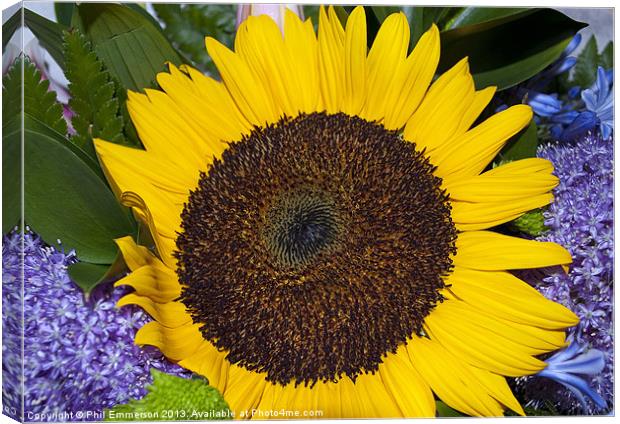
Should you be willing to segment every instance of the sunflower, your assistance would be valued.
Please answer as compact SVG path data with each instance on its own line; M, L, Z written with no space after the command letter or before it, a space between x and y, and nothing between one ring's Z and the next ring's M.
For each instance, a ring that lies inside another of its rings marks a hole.
M487 230L552 201L551 189L558 183L549 161L532 157L485 170L507 140L531 122L531 108L519 104L473 125L494 94L495 87L476 90L465 58L433 82L439 58L439 32L433 25L408 55L410 29L402 12L387 17L368 52L364 8L353 10L344 29L332 8L320 10L318 37L311 24L288 12L282 32L269 16L250 17L238 30L233 51L208 37L205 44L222 77L219 82L188 66L174 67L156 77L162 91L146 89L145 94L129 93L127 105L145 151L96 140L97 153L116 195L147 225L153 237L156 254L127 237L116 240L131 273L117 283L134 288L118 305L138 304L154 318L137 332L135 343L156 346L171 360L205 377L222 392L237 417L268 416L271 411L321 411L322 417L414 417L435 415L435 397L467 415L501 416L505 409L524 414L504 378L535 374L547 366L538 356L566 346L564 329L578 323L574 313L548 300L507 270L570 264L571 255L557 244L521 239Z

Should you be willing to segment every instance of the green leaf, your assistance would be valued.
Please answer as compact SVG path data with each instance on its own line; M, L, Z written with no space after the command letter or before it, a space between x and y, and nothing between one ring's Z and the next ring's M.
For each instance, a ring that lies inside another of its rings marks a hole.
M594 82L596 78L596 71L599 57L598 52L598 48L595 36L591 36L584 48L577 58L577 61L573 69L572 80L572 84L585 88L590 87Z
M395 6L371 6L372 11L380 23L384 23L382 22L390 15L394 13L399 13L397 12L401 11L401 7Z
M19 115L8 125L3 125L2 150L2 234L4 235L11 231L14 227L20 223L22 209L21 194L22 169L21 164L21 142L22 136L21 115Z
M428 7L414 6L410 14L410 25L412 33L411 34L410 47L413 48L417 43L423 34L431 27L433 23L437 24L455 8L439 7Z
M147 388L149 392L142 400L131 400L128 404L118 405L105 411L105 421L122 421L145 420L151 421L172 420L220 420L232 418L232 413L222 395L203 378L198 378L187 379L167 374L151 369L151 374L153 378L153 384Z
M605 70L613 68L614 65L613 60L613 52L614 48L613 46L613 42L609 41L603 50L600 56L599 63Z
M55 243L57 239L61 239L64 245L75 249L80 260L97 264L110 264L115 260L118 251L113 239L136 233L135 229L126 212L118 203L110 190L102 179L83 159L67 139L45 124L26 114L24 118L24 163L25 185L24 189L25 221L49 244ZM9 134L11 143L20 143L17 134Z
M63 115L62 105L56 101L56 92L49 90L49 81L41 79L41 74L35 65L27 59L23 60L24 74L24 111L34 117L48 125L61 134L67 133L67 123ZM17 110L21 109L21 91L15 91L22 89L16 83L18 79L14 73L21 71L21 66L17 63L3 80L3 92L6 88L4 99L10 103L2 106L7 108L12 112L2 117L11 120L11 115L15 115ZM7 124L4 118L3 123ZM20 63L23 59L19 59Z
M76 4L67 2L57 2L53 4L57 20L61 24L67 27L70 27L73 14L74 13Z
M111 75L119 80L123 87L137 91L154 85L156 74L165 70L165 62L169 61L177 65L181 63L180 57L168 41L156 27L143 15L123 5L108 3L81 3L77 6L82 28L92 43L97 56L101 59Z
M527 234L533 237L537 237L547 230L547 228L544 223L543 209L538 209L526 213L513 221L509 224L512 230L521 233Z
M3 87L2 104L2 117L3 127L7 126L8 123L21 116L22 110L22 104L21 100L22 96L22 77L23 59L19 58L12 65L3 77L2 83Z
M444 72L464 57L469 57L469 63L477 88L495 85L501 90L515 85L535 75L557 59L579 29L583 28L585 24L575 21L558 11L551 9L527 9L522 12L509 15L503 18L447 30L441 33L441 55L439 71Z
M502 163L533 157L536 157L538 142L537 126L533 119L526 128L511 138L499 154L499 158Z
M20 7L2 26L2 47L3 53L8 43L13 35L22 24L22 10Z
M465 415L453 409L447 405L443 402L438 400L437 402L436 400L436 411L437 417L464 417Z
M231 48L233 44L236 31L235 25L236 19L236 6L232 5L200 4L177 4L153 3L153 7L158 17L164 22L165 26L163 30L169 40L200 69L208 72L212 75L218 75L217 70L206 50L204 40L206 36L211 36Z
M521 8L489 7L465 7L461 8L455 8L457 10L449 21L442 29L445 30L477 24L505 18L522 13L529 9Z
M126 268L120 252L118 252L115 260L111 265L101 264L96 264L85 262L79 262L69 266L68 271L70 278L82 289L87 297L96 286L122 273Z
M92 139L98 137L108 141L126 145L123 133L124 122L119 109L119 102L116 96L116 86L102 63L97 57L90 44L77 30L65 32L64 40L66 63L66 76L69 81L70 100L69 105L75 114L72 119L72 125L77 133L70 138L73 142L87 152L95 159L96 156Z
M38 40L42 47L48 51L48 52L64 71L64 62L62 40L62 32L67 29L64 25L57 23L35 13L28 9L24 9L24 23L32 32Z

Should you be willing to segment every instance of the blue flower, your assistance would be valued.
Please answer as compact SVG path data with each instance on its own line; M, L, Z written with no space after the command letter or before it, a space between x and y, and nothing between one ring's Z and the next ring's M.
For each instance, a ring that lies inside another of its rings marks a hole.
M598 374L603 370L605 363L603 352L595 349L586 349L573 341L567 348L557 353L546 360L547 367L536 375L539 377L543 377L551 379L559 383L571 391L581 404L584 411L588 409L585 396L588 396L596 405L599 409L605 409L608 405L601 396L589 387L585 380L579 377L579 375L594 375Z
M561 244L571 252L573 263L567 275L562 269L552 269L541 275L530 274L528 280L548 298L559 302L575 312L580 318L580 324L568 331L575 344L600 352L604 365L597 375L587 372L583 380L608 405L613 405L613 387L614 357L613 330L614 220L614 158L613 135L607 141L598 133L584 135L567 143L557 143L540 146L538 155L551 161L560 182L554 192L555 200L544 215L549 232L538 238L544 241L551 241ZM595 401L583 409L583 399L571 390L567 396L567 390L544 380L537 383L526 378L522 388L522 396L532 405L541 407L545 398L555 403L561 413L600 413L603 403L589 392L580 391ZM556 381L582 388L573 377L554 374ZM569 354L554 358L553 363L560 363ZM557 366L549 366L546 375L558 370Z
M98 288L86 301L82 292L68 277L67 266L76 262L74 252L66 253L44 246L40 238L31 233L24 234L23 303L20 259L21 255L20 234L15 232L3 239L3 326L4 380L3 401L9 410L21 411L21 375L22 371L21 338L23 333L24 413L48 414L89 410L100 412L119 403L125 403L131 398L142 398L146 393L145 386L151 383L151 367L181 376L190 376L189 372L169 362L155 348L141 348L134 344L135 332L150 319L137 307L114 308L116 301L126 293L125 289L108 286ZM62 420L60 416L49 420ZM22 328L22 303L24 319Z
M601 129L603 139L609 139L613 130L614 97L613 80L613 73L607 72L600 66L597 72L597 79L593 86L583 91L581 95L587 110L595 114Z

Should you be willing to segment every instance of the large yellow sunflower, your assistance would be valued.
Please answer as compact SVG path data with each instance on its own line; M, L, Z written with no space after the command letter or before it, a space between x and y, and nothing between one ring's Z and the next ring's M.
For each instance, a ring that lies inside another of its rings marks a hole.
M222 392L237 417L264 417L272 411L296 411L328 417L414 417L435 415L435 397L465 414L499 416L507 408L523 414L504 377L535 374L547 366L537 356L565 346L565 328L577 324L576 315L542 296L507 270L570 264L570 254L558 245L511 237L487 230L552 201L551 189L558 183L547 160L533 158L517 161L483 172L506 141L532 120L530 107L516 105L472 126L495 92L492 86L476 92L466 58L433 82L440 51L438 30L433 25L408 56L409 26L403 13L388 16L368 52L364 9L357 7L343 29L333 9L320 10L318 38L311 24L288 12L283 31L267 16L250 17L239 29L233 52L209 37L205 44L222 77L218 82L185 65L156 77L163 91L147 89L145 94L129 93L128 109L146 150L132 149L96 139L97 154L117 195L151 229L156 253L126 237L117 241L131 273L117 283L135 288L118 305L138 304L154 318L137 333L136 344L156 346L171 360L205 377Z

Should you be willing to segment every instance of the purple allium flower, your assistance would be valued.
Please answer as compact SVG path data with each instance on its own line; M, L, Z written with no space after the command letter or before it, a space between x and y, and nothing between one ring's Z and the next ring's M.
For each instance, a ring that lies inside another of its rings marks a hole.
M538 155L551 161L561 182L554 192L555 200L545 214L545 224L550 230L538 239L559 243L569 250L574 258L568 274L559 269L551 270L545 275L528 279L548 298L564 304L580 317L580 324L568 332L576 345L584 348L584 353L594 349L602 351L605 364L601 372L585 379L590 387L612 408L613 404L613 257L613 195L614 191L613 172L613 138L606 140L599 134L590 133L568 144L551 144L540 147ZM584 412L577 398L561 386L540 378L525 379L524 396L531 406L541 406L545 399L552 401L561 413L604 413L605 409L597 408L596 404L588 403L588 409Z
M24 235L24 268L23 329L22 327L20 262L21 252L20 233L14 232L3 239L3 326L4 382L3 405L13 408L20 414L21 346L21 330L24 335L23 373L24 377L24 412L26 421L67 421L66 413L74 413L70 420L102 420L102 416L77 416L78 411L95 411L99 413L105 408L143 397L147 393L145 386L152 382L150 369L155 368L163 372L189 377L189 372L167 361L156 349L140 348L134 344L135 332L150 319L140 308L129 306L117 310L115 303L128 289L106 286L97 288L86 301L83 292L68 277L67 266L77 261L73 252L65 253L44 245L38 236L27 231Z

